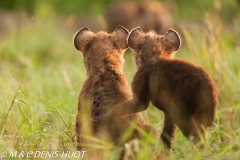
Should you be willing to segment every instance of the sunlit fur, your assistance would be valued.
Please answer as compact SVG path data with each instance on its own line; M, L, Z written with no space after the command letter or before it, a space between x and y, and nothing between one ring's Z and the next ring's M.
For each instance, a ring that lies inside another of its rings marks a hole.
M118 117L106 117L103 119L99 120L102 114L107 114L115 105L130 99L131 97L127 82L122 72L123 58L124 51L128 48L127 41L128 32L124 27L118 26L115 31L110 34L103 32L93 33L87 27L83 28L75 35L74 40L75 48L82 52L83 56L83 61L86 71L87 77L83 84L78 100L78 111L76 119L76 132L78 149L87 148L83 146L97 143L83 137L86 135L94 137L110 143L114 142L117 145L122 145L129 139L137 138L139 135L137 131L133 132L132 136L124 141L121 136L128 129L131 122L136 122L140 128L145 128L145 126L152 126L146 123L136 114L124 118ZM97 159L105 159L98 155ZM155 128L151 127L154 131Z

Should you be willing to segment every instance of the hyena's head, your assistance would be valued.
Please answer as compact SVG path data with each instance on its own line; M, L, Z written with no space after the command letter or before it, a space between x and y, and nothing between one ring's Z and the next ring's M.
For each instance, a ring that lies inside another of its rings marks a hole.
M133 29L130 33L128 39L128 44L130 48L134 51L134 56L137 66L139 66L146 63L152 63L156 62L159 58L172 58L181 45L181 41L179 36L177 32L171 29L164 35L159 35L152 31L145 33L142 31L140 27Z
M83 55L83 60L85 68L86 68L87 74L94 74L94 72L103 72L107 69L109 69L121 71L122 69L122 65L124 61L123 59L123 55L124 51L128 48L127 40L128 32L124 27L120 26L118 26L115 30L114 32L110 33L110 34L102 31L95 33L91 32L87 27L85 27L81 29L75 34L74 39L74 45L76 49L80 51Z

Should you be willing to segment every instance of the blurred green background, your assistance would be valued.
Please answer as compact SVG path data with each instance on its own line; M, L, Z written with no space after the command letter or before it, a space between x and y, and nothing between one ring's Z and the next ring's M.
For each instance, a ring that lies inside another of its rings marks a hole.
M92 31L107 30L105 19L106 12L112 3L118 1L108 0L74 0L70 1L58 0L49 1L45 0L0 0L0 7L0 124L0 153L4 150L10 151L50 150L75 150L75 134L74 127L77 110L77 98L82 84L86 77L82 61L82 55L74 48L72 40L75 32L84 26L88 26ZM189 61L205 68L213 80L218 93L219 103L217 113L216 122L208 134L208 143L206 148L202 153L195 150L178 129L175 140L172 159L238 159L240 155L240 74L239 66L240 62L240 3L236 0L168 0L162 2L168 4L173 22L172 28L178 31L182 39L182 45L175 57ZM145 114L145 119L156 126L161 134L163 123L163 113L150 105ZM124 74L130 84L136 69L132 57L131 51L127 50L125 55ZM148 148L144 148L139 152L138 159L148 159L151 152ZM138 3L143 1L133 1ZM132 1L123 1L127 3Z
M69 15L73 14L82 15L96 15L103 14L109 5L113 2L118 2L118 0L100 0L102 1L94 0L73 0L69 2L64 0L51 0L53 1L43 0L39 1L35 0L24 0L20 1L16 0L2 0L0 3L0 8L12 11L21 11L26 12L30 14L36 14L40 6L44 5L46 8L46 10L50 8L55 14L60 15ZM239 14L239 7L236 0L195 0L191 1L187 0L166 0L162 2L169 2L177 4L178 9L176 14L177 18L184 19L192 19L201 18L202 14L203 14L207 11L213 10L218 5L219 1L221 6L219 12L222 18L228 20L232 19L232 16L235 16L237 11ZM125 0L127 2L133 1L140 2L145 0L131 0L129 1Z

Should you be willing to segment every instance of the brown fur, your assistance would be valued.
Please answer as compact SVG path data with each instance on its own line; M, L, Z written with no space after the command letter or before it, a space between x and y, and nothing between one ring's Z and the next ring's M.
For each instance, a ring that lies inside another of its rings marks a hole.
M82 87L78 100L78 113L76 119L76 129L78 148L79 150L82 144L90 144L95 143L83 138L84 133L108 142L113 142L119 146L127 141L122 141L121 137L125 130L127 130L130 122L135 121L142 129L145 125L150 126L150 125L144 123L144 121L136 114L122 118L116 117L111 117L110 121L108 116L106 119L99 120L100 115L108 113L112 109L114 105L121 103L130 99L130 95L127 82L122 72L123 58L123 53L128 47L127 40L128 32L125 28L118 26L115 31L110 34L101 31L95 34L87 28L83 28L75 35L74 42L76 49L82 52L84 57L83 62L86 70L87 78ZM131 138L138 137L138 133L134 132ZM86 125L91 126L89 130L83 126ZM101 157L97 158L101 160Z
M169 30L167 34L163 35L158 35L153 32L143 33L140 27L132 30L129 36L128 41L130 48L134 50L134 56L138 69L132 82L133 99L131 100L116 106L113 110L113 116L117 115L119 116L126 115L142 111L146 109L151 101L154 106L163 111L165 115L163 131L160 137L167 146L167 147L171 148L171 141L174 137L176 125L177 125L186 137L193 135L194 137L194 142L200 142L199 132L205 139L205 130L201 127L203 127L207 130L213 123L215 116L217 104L217 95L212 81L204 69L186 61L172 58L174 53L180 48L180 39L178 34L173 30Z
M173 26L173 21L171 7L165 3L156 1L133 2L129 1L122 1L115 3L111 4L107 10L106 15L106 21L108 25L108 28L111 30L115 28L119 25L122 25L130 29L134 28L136 26L140 26L143 30L144 31L154 30L158 33L165 33L168 29L169 28Z

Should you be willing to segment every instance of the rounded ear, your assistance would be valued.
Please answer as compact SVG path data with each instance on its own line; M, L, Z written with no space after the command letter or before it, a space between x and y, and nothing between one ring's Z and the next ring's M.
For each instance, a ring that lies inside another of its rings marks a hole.
M113 42L116 47L120 49L124 49L128 48L127 39L129 33L127 29L120 25L119 25L111 35L113 39Z
M116 27L115 32L119 32L118 33L122 34L122 35L127 37L129 33L129 31L125 28L123 26L119 25L120 26Z
M144 42L144 33L140 27L136 27L138 28L133 29L130 33L128 37L128 41L127 39L128 44L130 47L131 48L134 50L141 50L142 45Z
M164 35L163 40L164 44L163 42L165 48L168 53L176 52L180 47L181 43L181 41L180 37L176 31L172 29L168 29L170 30Z
M75 48L80 51L83 51L84 48L88 42L92 39L93 35L93 33L88 29L90 28L84 27L80 29L75 35L73 39Z

